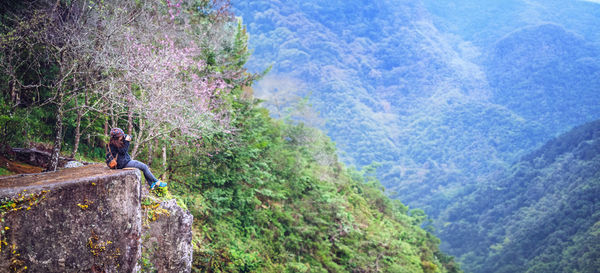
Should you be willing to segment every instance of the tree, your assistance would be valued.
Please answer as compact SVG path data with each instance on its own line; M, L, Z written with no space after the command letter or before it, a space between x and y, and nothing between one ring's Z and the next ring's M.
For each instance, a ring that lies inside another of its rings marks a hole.
M31 7L11 14L10 26L4 29L1 42L2 56L1 65L3 74L8 78L13 106L20 104L21 92L38 92L27 97L42 98L31 104L37 108L52 104L55 109L55 135L50 170L56 169L63 139L65 114L71 111L76 113L73 156L77 151L81 134L99 118L109 118L113 127L118 126L120 121L127 117L129 132L137 136L131 156L135 157L142 146L155 139L178 135L192 137L228 130L227 95L233 87L252 77L241 68L247 58L246 33L229 14L227 1L169 1L163 2L135 1L47 1L33 1ZM220 59L206 57L214 52L221 53L227 51L233 52L226 58ZM89 120L86 126L80 126L85 115Z
M111 108L122 110L115 113L127 113L131 124L135 120L135 126L130 126L135 133L136 139L131 156L136 156L141 146L155 139L176 134L198 137L213 130L222 130L227 127L227 113L221 110L222 96L229 92L232 86L225 81L235 79L239 73L227 73L220 71L212 71L200 57L203 53L198 37L189 31L189 16L183 8L183 4L180 0L177 4L144 3L124 9L132 15L126 16L120 15L117 10L112 16L114 22L106 22L110 25L121 25L120 18L133 18L124 27L113 33L106 49L100 59L105 61L106 70L111 72L110 76L109 93L122 105L116 105Z
M52 2L39 1L32 5L30 9L23 10L9 15L12 29L3 33L0 47L3 53L2 64L2 71L10 80L12 102L14 107L20 104L20 94L26 92L34 92L33 99L30 103L39 107L50 104L55 107L55 134L51 160L47 169L51 171L56 170L63 139L64 120L66 112L92 106L74 102L84 90L86 80L96 72L93 68L91 55L94 51L93 40L89 35L90 31L90 25L88 21L92 8L82 1ZM89 104L89 99L84 101ZM82 116L85 112L79 112Z

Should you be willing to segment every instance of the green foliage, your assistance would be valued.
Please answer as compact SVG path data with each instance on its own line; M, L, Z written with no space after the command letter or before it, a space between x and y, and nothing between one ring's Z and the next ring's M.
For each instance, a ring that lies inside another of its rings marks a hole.
M337 160L333 143L319 131L300 124L293 124L271 119L267 110L255 106L256 102L237 100L233 105L235 114L231 122L237 126L233 134L206 137L187 160L192 161L193 179L180 177L185 182L177 187L177 192L195 217L195 246L194 269L200 272L350 272L354 271L411 272L459 272L458 266L437 250L438 240L418 226L424 216L422 211L411 216L405 206L388 198L371 170L358 171L344 168Z
M247 32L241 21L236 24L215 15L214 4L220 1L201 1L185 7L191 14L189 31L201 36L202 55L197 57L209 65L202 71L194 71L204 75L217 75L240 72L241 77L229 77L227 83L233 86L233 92L214 98L226 102L220 105L227 114L229 130L205 133L200 139L179 134L176 130L153 145L169 145L167 152L168 162L163 170L169 183L169 191L153 191L161 199L173 197L194 214L194 247L193 268L194 272L459 272L458 266L438 249L439 240L418 226L427 218L422 210L410 210L398 201L391 200L383 191L383 187L375 177L376 168L351 169L339 163L335 145L323 132L302 123L301 119L273 120L267 109L258 107L259 102L243 92L257 76L246 73L243 67L249 57ZM18 147L33 142L49 142L54 138L57 104L40 102L53 96L55 92L42 87L31 93L27 90L20 90L21 98L12 97L6 80L0 82L4 91L0 97L0 131L3 143ZM117 115L127 115L127 109L116 109L124 113L90 112L78 124L79 95L74 95L59 104L67 110L62 118L64 129L64 147L74 147L76 124L88 128L78 155L101 158L103 154L103 125L114 115L111 126L127 127L128 122ZM49 82L56 79L58 67L51 63L35 73ZM149 209L147 221L160 216L155 199L145 199L141 204ZM144 271L154 271L146 256L142 255L140 262ZM139 157L156 156L156 152L144 147ZM18 76L24 80L30 71L19 71ZM88 86L67 77L74 86ZM134 85L132 91L133 98L141 91ZM300 59L305 53L293 51ZM133 120L132 126L139 126L139 120ZM96 71L103 77L111 73ZM2 33L8 35L10 28L5 28ZM362 162L371 162L373 158L367 157Z
M52 107L38 108L13 107L6 101L4 97L0 97L0 139L4 144L16 147L25 146L30 142L43 142L51 138L53 131L53 120Z
M12 172L4 168L1 168L0 166L0 176L10 175L14 174Z
M441 218L440 235L444 240L445 248L455 252L466 269L473 272L596 272L600 250L598 246L598 231L600 215L595 208L600 204L600 157L598 152L600 148L600 121L596 121L578 127L567 133L550 141L540 149L531 153L515 164L504 175L498 175L494 180L486 181L473 192L449 208Z
M164 198L168 196L170 196L170 194L168 190L168 187L154 187L156 188L152 191L157 197L162 198Z
M143 252L138 262L141 268L140 267L140 272L154 273L157 272L157 271L154 266L150 260L149 255L149 253L145 252Z
M316 90L311 102L326 122L324 126L341 151L341 160L361 167L379 161L378 176L394 197L423 210L433 217L444 249L459 255L471 272L593 272L598 248L583 242L596 238L587 231L597 220L596 184L593 180L600 147L590 136L598 133L585 126L548 143L542 148L528 155L531 150L575 125L597 119L600 112L598 34L597 14L600 6L589 1L532 0L484 1L465 0L453 1L426 0L417 2L319 1L235 1L254 38L251 45L256 51L250 65L259 70L274 61L273 74L255 89L274 113L293 96L302 97L307 90ZM420 210L410 210L417 223L428 223ZM300 87L291 91L281 90L288 81ZM433 268L424 264L423 271Z
M289 97L306 96L307 89L315 92L310 101L325 122L323 126L342 152L340 156L343 162L361 167L379 161L378 177L394 197L412 206L421 208L435 219L455 200L470 192L477 182L490 173L500 172L529 151L571 126L589 121L599 113L597 48L575 33L582 29L597 28L589 16L566 16L586 12L589 8L582 0L567 4L562 1L535 1L535 5L524 4L519 0L497 2L465 0L447 2L434 0L421 2L315 1L251 1L233 1L254 35L250 42L255 54L248 65L258 71L274 62L272 74L256 86L257 93L268 102L264 103L274 113ZM291 80L300 87L292 91L283 90L282 86ZM548 19L544 25L522 29L533 22L543 23L538 16ZM524 22L521 13L537 15ZM585 33L587 37L596 37L597 30ZM566 21L577 28L560 27ZM543 7L549 7L541 15L537 12ZM503 20L490 20L491 14Z

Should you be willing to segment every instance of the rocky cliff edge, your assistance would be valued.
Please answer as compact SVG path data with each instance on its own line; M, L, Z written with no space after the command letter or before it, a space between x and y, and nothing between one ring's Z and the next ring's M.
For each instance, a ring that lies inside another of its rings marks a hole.
M147 194L147 185L142 185L140 172L136 169L126 170L112 170L100 164L60 170L55 172L12 176L0 178L0 272L190 272L192 259L191 228L193 219L190 213L178 206L175 200L162 201Z

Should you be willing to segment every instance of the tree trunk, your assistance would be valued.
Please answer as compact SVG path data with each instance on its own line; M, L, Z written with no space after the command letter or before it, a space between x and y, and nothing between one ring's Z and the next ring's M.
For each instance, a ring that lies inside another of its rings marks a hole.
M111 107L109 109L111 121L111 129L117 127L118 123L119 116L118 118L114 111L112 104Z
M164 171L162 175L161 176L161 180L166 180L167 176L167 151L166 144L163 144L162 149L162 166Z
M133 111L132 107L128 107L128 134L132 134L133 132ZM131 84L128 85L128 90L130 94L132 93L131 89ZM129 106L130 105L134 104L133 103L131 99L128 99Z
M132 160L135 159L136 156L139 148L139 144L140 145L138 140L137 139L134 143L132 153L131 151L130 156Z
M70 157L73 158L74 158L78 150L79 142L80 144L81 132L81 126L82 110L78 110L77 113L77 121L75 130L75 134L74 147Z
M83 117L86 113L84 109L84 108L78 108L77 113L77 121L75 135L74 146L72 154L71 153L71 158L75 158L76 153L77 153L80 142L80 140L84 130L90 126L90 123L88 123L88 126L82 130L81 126L81 122ZM89 102L89 89L88 78L86 78L85 91L84 98L84 102L83 106L87 106L90 105ZM79 101L76 97L76 107L80 107L79 102ZM74 80L74 86L76 83L74 78Z
M61 89L59 92L57 104L56 123L56 129L55 127L56 132L53 149L51 154L50 163L45 171L56 171L58 167L62 141L63 125L63 110L64 112L63 97L64 95Z
M153 150L154 144L151 142L149 142L148 151L147 165L150 166L152 165L153 157Z
M132 134L133 130L133 113L131 109L128 112L128 129L127 133L130 134Z
M17 106L18 102L17 101L17 95L16 84L12 81L9 82L9 83L11 91L11 104L12 102L13 106Z
M139 130L137 134L136 133L136 138L137 138L134 142L134 147L131 153L131 159L135 159L136 156L140 145L141 145L141 140L144 128L144 125L142 119L140 119L139 122Z
M105 146L109 143L107 142L105 142L105 137L109 135L109 125L108 118L105 118L104 129L104 137L100 137L100 143L102 147L107 147ZM110 141L109 139L108 141Z

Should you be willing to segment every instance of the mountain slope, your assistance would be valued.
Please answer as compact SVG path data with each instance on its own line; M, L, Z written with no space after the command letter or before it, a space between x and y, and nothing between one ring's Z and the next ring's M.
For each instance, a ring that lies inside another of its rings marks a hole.
M295 117L322 125L341 151L340 158L345 162L363 167L379 161L378 175L390 194L412 207L422 208L435 219L444 219L460 228L451 227L462 234L457 239L439 223L440 235L447 249L463 253L483 247L484 253L489 245L462 245L458 243L468 234L481 232L469 229L470 223L452 219L455 212L447 209L511 168L512 164L553 137L568 130L575 124L581 124L600 118L598 99L599 80L597 15L600 5L579 1L524 1L514 0L501 2L464 0L451 2L431 1L329 1L325 3L316 1L254 1L250 2L234 1L234 5L251 32L250 43L255 52L249 66L258 71L273 63L271 74L255 86L257 95L268 100L265 104L274 113L287 114L277 110L293 104L294 98L306 97L323 120L310 116Z
M427 272L461 272L452 259L438 250L439 240L420 226L427 217L422 210L410 210L399 201L390 199L372 173L345 167L339 162L335 145L321 132L293 119L274 120L252 95L250 84L260 76L247 73L244 64L248 56L246 28L230 15L227 1L66 1L30 0L23 4L7 5L16 10L0 17L0 78L10 80L0 81L0 154L12 150L10 146L54 143L55 156L72 149L72 155L102 162L109 128L121 127L134 137L131 155L148 165L169 186L155 188L152 193L163 197L173 195L194 215L185 225L192 225L191 239L193 248L192 272ZM136 247L118 248L109 241L100 242L92 230L92 238L73 241L89 257L84 268L101 269L103 263L90 254L109 255L108 263L118 270L121 252L136 251ZM94 206L85 197L96 191L140 204L139 198L125 198L119 190L114 194L94 182L87 186L78 200L66 200L60 196L50 204L59 214L51 217L43 210L34 210L43 218L62 225L62 205L68 205L78 213ZM34 239L17 226L0 226L1 268L17 272L26 271L28 265L19 258L19 245L9 240L19 231L23 238ZM163 232L141 237L150 247L141 257L131 256L133 263L139 262L138 271L151 272L158 270L151 262L165 250L152 242L164 240ZM0 197L0 219L7 212L30 211L34 196L24 191L10 200ZM145 224L173 230L174 225L161 226L170 213L153 200L140 200L147 209ZM111 222L100 203L96 222ZM124 228L133 232L124 241L137 240L140 234L125 223ZM32 244L48 252L52 245L44 243L52 237ZM36 258L47 266L57 259ZM164 258L163 262L172 267L174 260ZM141 180L131 185L139 192ZM57 194L67 195L73 191L67 189ZM73 260L67 256L67 271ZM183 248L174 240L172 247Z
M267 99L266 105L275 113L294 96L309 96L310 103L323 119L324 128L342 152L341 159L347 163L363 166L376 162L380 163L379 176L386 188L396 192L396 197L412 206L423 207L434 218L445 203L439 203L463 191L462 187L475 181L483 174L504 168L509 161L523 154L522 148L539 144L544 137L541 125L524 119L502 106L489 102L492 94L483 69L455 50L447 37L436 29L421 3L412 1L390 2L346 1L342 4L337 2L251 1L233 3L252 34L249 45L255 50L249 66L259 71L273 61L273 68L265 83L257 83L257 96ZM281 90L288 82L301 83L291 90Z
M441 218L446 222L440 232L441 237L445 239L443 247L459 257L468 272L597 272L600 253L600 214L598 209L600 205L600 119L578 127L567 133L553 140L513 165L508 172L484 183L479 189L450 208Z
M505 106L524 118L541 123L548 135L559 132L573 124L577 124L597 118L600 111L600 94L597 89L600 84L600 50L589 43L581 36L565 29L561 26L549 23L519 29L505 36L494 45L486 64L488 78L491 84L493 92L492 102Z
M189 166L178 175L186 178L186 183L178 190L195 217L196 250L193 265L202 272L444 272L461 272L453 260L438 250L439 240L419 226L426 218L422 210L411 211L397 200L392 200L384 194L381 186L371 173L346 168L337 161L336 151L332 142L318 130L299 124L291 124L271 119L264 108L256 107L254 101L238 101L233 122L237 125L235 134L206 140L198 151L190 155Z
M461 0L451 1L423 0L424 6L431 15L435 25L443 32L457 35L466 41L470 42L483 49L489 48L497 41L509 33L526 26L533 26L551 22L559 24L566 28L577 32L587 40L596 43L600 41L600 25L591 22L597 21L597 16L600 11L600 5L594 1L578 0L571 1L551 0L516 0L494 1Z

